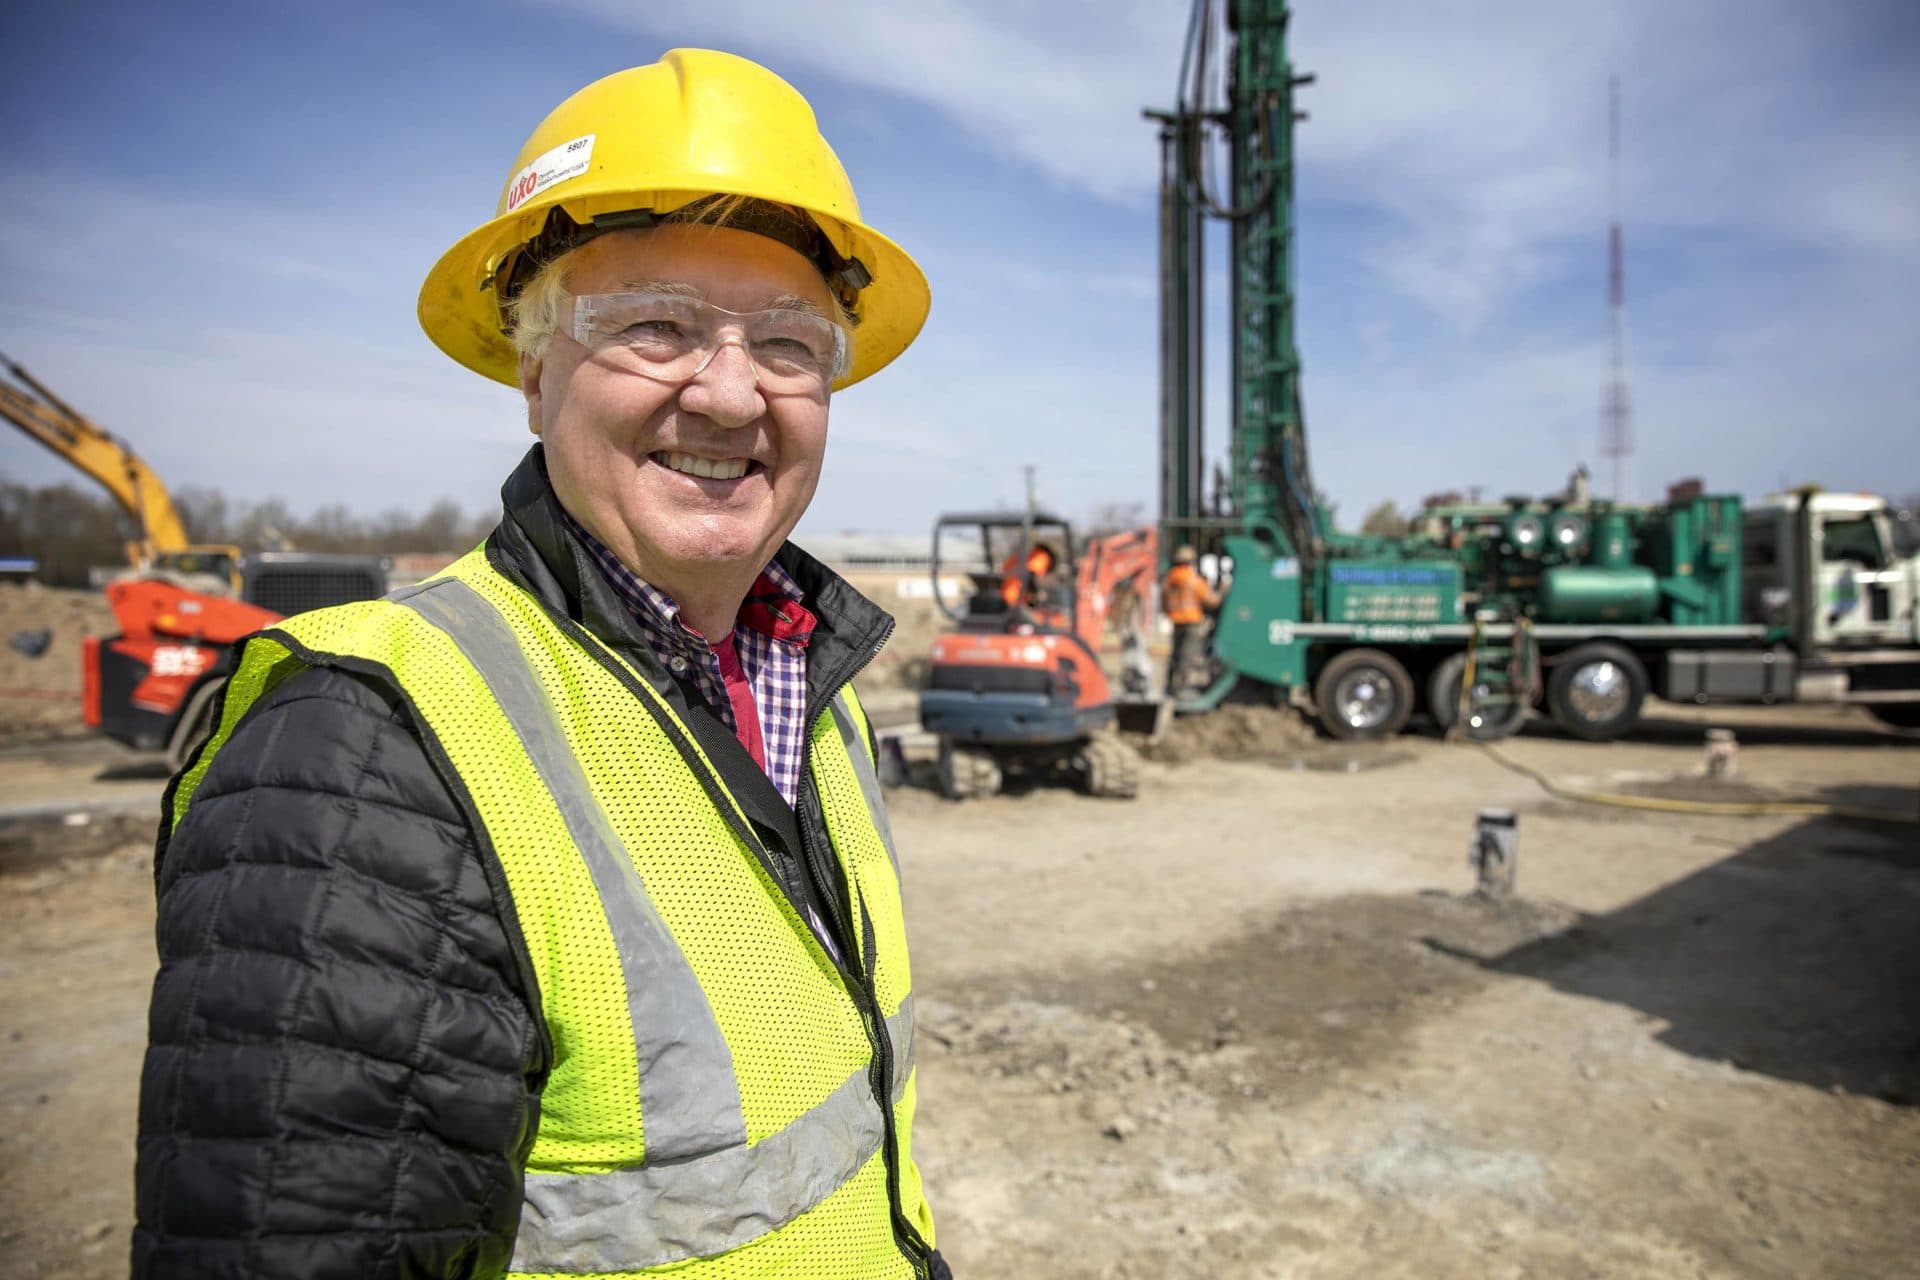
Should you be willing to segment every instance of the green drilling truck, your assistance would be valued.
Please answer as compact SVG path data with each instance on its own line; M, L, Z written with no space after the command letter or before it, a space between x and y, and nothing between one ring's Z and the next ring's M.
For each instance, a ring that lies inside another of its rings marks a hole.
M1920 565L1887 503L1875 496L1800 490L1751 503L1684 484L1655 506L1615 503L1593 498L1580 474L1559 498L1429 506L1405 538L1336 533L1310 478L1294 321L1294 92L1312 79L1294 74L1286 49L1288 10L1283 0L1195 0L1175 109L1146 113L1161 126L1161 510L1163 554L1185 542L1233 568L1214 632L1215 679L1180 710L1201 713L1250 686L1310 708L1337 738L1396 734L1423 707L1440 726L1491 739L1512 732L1539 703L1570 733L1589 740L1619 737L1634 728L1649 693L1681 702L1833 702L1859 704L1892 726L1920 728ZM1232 416L1226 468L1208 490L1203 415L1204 246L1210 221L1228 226ZM1214 181L1224 151L1225 186Z
M1582 498L1576 491L1551 500L1429 508L1412 536L1392 541L1328 535L1311 569L1274 530L1246 529L1222 539L1235 571L1215 635L1223 682L1259 680L1308 703L1329 732L1341 738L1397 733L1422 706L1439 726L1493 739L1514 731L1538 701L1569 734L1605 740L1631 732L1650 693L1674 702L1856 703L1891 725L1920 729L1920 556L1897 553L1893 512L1878 496L1805 490L1744 504L1738 497L1682 491L1658 506L1627 506Z

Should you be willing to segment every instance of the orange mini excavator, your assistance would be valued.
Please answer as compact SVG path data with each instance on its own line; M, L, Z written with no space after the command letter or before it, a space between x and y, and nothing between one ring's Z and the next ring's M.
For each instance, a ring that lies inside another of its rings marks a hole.
M1078 551L1069 522L1046 514L944 514L935 526L932 560L934 599L956 627L933 641L927 686L919 698L921 727L939 737L939 784L952 799L993 794L1010 778L1069 781L1096 796L1132 797L1137 789L1135 753L1111 731L1122 716L1152 721L1161 704L1146 696L1152 680L1144 636L1157 566L1155 533L1149 528L1095 539ZM1117 697L1100 655L1110 620L1121 636L1122 697ZM963 574L971 588L964 601L949 601L942 584Z

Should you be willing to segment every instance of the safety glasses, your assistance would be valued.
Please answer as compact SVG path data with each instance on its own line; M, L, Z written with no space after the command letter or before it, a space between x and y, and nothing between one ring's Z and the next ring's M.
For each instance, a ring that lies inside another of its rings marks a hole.
M690 296L654 291L630 291L571 296L570 333L574 340L624 370L662 382L685 382L699 375L727 343L738 344L749 357L760 389L771 394L817 393L846 372L847 337L840 325L813 311L785 307L745 313L732 312Z

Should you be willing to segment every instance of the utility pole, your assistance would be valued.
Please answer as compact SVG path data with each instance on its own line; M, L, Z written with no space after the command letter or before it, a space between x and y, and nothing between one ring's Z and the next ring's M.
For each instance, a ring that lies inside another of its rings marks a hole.
M1030 552L1033 541L1033 529L1037 511L1036 490L1036 467L1033 463L1022 466L1025 482L1025 511L1021 555L1023 559Z

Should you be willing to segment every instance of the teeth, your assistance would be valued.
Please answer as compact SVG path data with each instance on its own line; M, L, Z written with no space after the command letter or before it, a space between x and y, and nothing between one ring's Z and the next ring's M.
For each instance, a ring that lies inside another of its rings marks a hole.
M663 451L653 454L654 459L673 470L698 477L725 480L735 479L744 475L750 464L747 459L739 458L716 461L684 453Z

